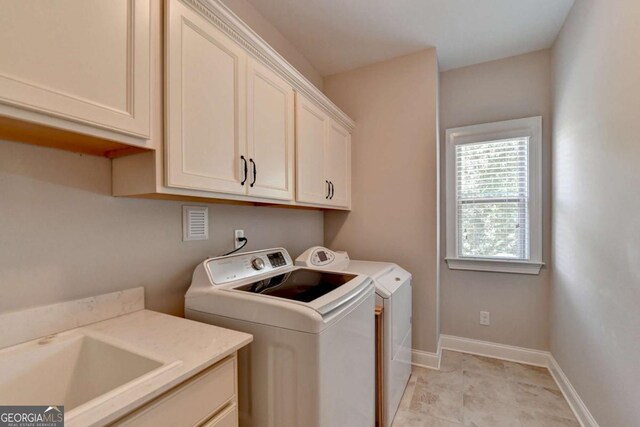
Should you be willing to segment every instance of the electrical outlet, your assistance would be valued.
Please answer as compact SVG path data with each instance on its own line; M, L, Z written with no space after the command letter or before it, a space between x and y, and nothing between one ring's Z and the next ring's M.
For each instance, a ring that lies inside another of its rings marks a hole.
M480 314L480 324L485 326L489 326L490 324L490 312L486 311L481 311Z
M244 230L240 229L236 229L235 231L234 229L234 248L236 249L242 246L243 242L242 242L238 239L245 237Z

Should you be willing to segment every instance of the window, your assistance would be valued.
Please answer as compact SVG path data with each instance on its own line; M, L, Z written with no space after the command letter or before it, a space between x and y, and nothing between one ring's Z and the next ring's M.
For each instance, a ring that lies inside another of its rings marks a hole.
M457 269L538 274L541 267L542 230L541 187L541 117L515 120L471 126L447 130L447 217L447 261L450 268Z

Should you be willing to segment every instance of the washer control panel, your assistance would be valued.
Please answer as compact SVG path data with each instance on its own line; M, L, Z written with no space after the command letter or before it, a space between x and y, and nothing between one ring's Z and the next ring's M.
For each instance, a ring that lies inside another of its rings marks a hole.
M293 262L290 256L286 250L282 248L271 249L232 255L209 259L206 263L207 269L211 280L214 285L219 285L268 273L277 273L282 270L288 269L293 266Z
M287 264L287 262L282 252L275 252L267 254L267 257L272 267L275 268L288 265Z

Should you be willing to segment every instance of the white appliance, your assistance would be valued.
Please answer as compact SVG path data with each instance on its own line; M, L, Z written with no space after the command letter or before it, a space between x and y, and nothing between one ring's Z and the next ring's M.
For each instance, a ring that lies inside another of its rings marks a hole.
M185 296L185 312L187 318L249 333L254 336L254 341L239 353L239 394L240 422L241 426L297 427L373 426L375 421L375 328L373 315L375 294L372 279L366 276L295 267L286 249L278 248L207 259L195 269L191 286Z
M376 305L383 306L383 395L382 399L383 419L382 425L386 427L390 426L397 411L405 388L411 373L411 343L412 301L411 274L394 263L350 260L347 252L335 252L323 247L311 247L296 259L295 265L318 269L367 275L374 279L376 296Z

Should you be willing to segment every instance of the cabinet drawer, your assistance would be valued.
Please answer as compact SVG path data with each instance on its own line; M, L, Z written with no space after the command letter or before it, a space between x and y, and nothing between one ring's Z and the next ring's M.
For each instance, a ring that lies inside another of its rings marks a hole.
M237 406L234 404L222 412L211 419L204 423L201 427L238 427L238 411Z
M114 424L120 426L143 426L152 425L156 427L165 426L169 427L197 425L208 418L236 396L236 360L234 356L173 389ZM235 425L223 423L219 426Z

